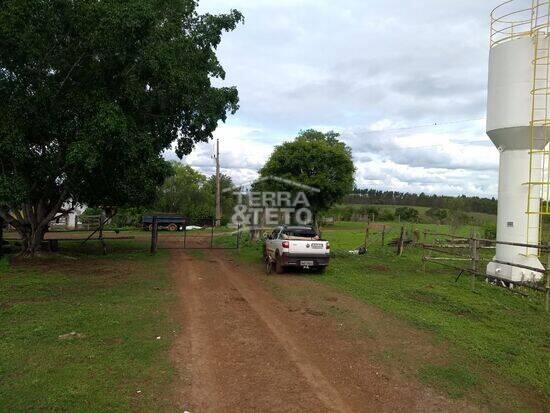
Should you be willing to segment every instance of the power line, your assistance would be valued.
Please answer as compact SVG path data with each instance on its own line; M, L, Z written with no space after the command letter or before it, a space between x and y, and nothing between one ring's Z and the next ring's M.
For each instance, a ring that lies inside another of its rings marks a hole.
M402 149L422 149L440 147L445 147L451 145L466 145L481 146L475 144L485 144L491 142L488 140L475 140L473 141L450 141L445 143L429 145L417 146L402 146Z
M381 133L394 132L417 129L432 127L446 126L448 125L464 123L484 120L487 118L478 118L476 119L468 119L455 121L445 122L440 123L436 122L429 124L419 125L408 127L389 129L374 130L363 132L369 134Z

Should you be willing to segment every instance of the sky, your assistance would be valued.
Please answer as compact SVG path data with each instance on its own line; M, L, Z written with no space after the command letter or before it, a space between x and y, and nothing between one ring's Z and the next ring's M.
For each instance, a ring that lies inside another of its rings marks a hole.
M448 195L496 196L498 185L498 152L485 134L485 123L489 42L489 13L501 0L199 0L199 12L222 13L234 8L244 13L245 23L223 37L218 56L227 74L225 81L216 83L239 88L240 110L219 126L214 135L220 142L222 172L231 176L237 184L253 180L277 144L291 140L302 130L313 128L325 131L334 130L341 134L341 139L351 146L357 170L356 185L363 188ZM183 161L208 175L214 174L213 143L199 145Z

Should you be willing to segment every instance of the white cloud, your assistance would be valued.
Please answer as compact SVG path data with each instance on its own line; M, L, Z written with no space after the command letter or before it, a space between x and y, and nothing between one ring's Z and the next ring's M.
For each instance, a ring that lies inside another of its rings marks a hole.
M496 195L498 154L485 135L483 121L387 132L381 131L418 125L482 118L485 114L488 49L488 18L490 10L501 1L464 0L457 2L430 0L407 2L400 0L346 0L339 2L322 0L200 0L200 10L217 13L236 8L245 13L245 25L224 36L218 55L227 72L225 84L238 86L241 100L241 110L216 132L222 143L222 165L238 184L253 178L276 144L295 136L299 130L315 126L322 130L336 129L353 149L358 168L357 185L387 189L452 194ZM201 144L185 161L208 173L213 172L212 147Z
M273 145L282 141L272 137L260 129L223 124L218 127L213 137L220 140L220 162L223 173L230 175L235 183L239 184L255 179L258 171L263 165L273 150ZM211 175L215 173L215 161L213 157L215 153L215 139L209 143L199 143L190 155L184 157L182 161L192 166L206 175ZM169 151L164 155L169 159L178 160L174 151Z

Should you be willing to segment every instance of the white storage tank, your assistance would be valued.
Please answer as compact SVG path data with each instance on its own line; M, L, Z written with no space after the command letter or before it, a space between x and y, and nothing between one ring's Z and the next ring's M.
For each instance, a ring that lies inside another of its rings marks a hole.
M533 108L545 106L547 97L532 95L536 84L535 67L534 62L537 50L549 47L548 38L532 31L533 24L529 23L529 30L510 32L508 37L504 36L491 37L493 41L490 52L487 119L487 134L500 152L497 234L497 241L521 244L539 244L539 216L541 187L531 183L543 181L543 169L537 166L531 154L532 149L544 150L545 144L544 136L548 134L548 127L532 121L538 117ZM516 282L530 282L542 279L544 269L538 257L538 249L520 246L497 244L495 259L486 267L488 276ZM514 264L533 268L529 269L514 266Z

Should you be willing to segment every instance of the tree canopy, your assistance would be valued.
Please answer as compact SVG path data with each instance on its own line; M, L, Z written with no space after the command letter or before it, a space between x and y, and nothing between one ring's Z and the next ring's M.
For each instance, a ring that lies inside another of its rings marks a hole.
M260 171L261 177L274 176L287 179L319 189L319 192L306 192L314 218L316 219L319 213L328 210L331 206L340 201L353 190L355 169L350 148L344 143L338 140L339 134L332 132L324 133L314 130L307 130L301 132L295 140L277 146L265 165ZM280 182L267 182L273 189L293 192L297 189Z
M494 198L484 198L463 195L456 197L422 193L418 194L393 191L385 191L373 189L358 189L356 188L353 193L347 196L344 201L346 204L387 205L421 206L426 207L453 210L462 210L468 212L477 212L491 214L497 214L498 201Z
M205 219L214 219L215 211L215 197L216 185L215 176L208 177L189 166L173 161L172 166L174 173L171 177L167 178L163 185L158 189L158 199L154 206L154 210L160 212L181 214L198 222ZM224 220L228 219L234 204L234 200L231 193L222 193L222 197L221 201ZM233 185L231 178L221 173L220 180L222 189L232 187Z
M195 0L84 0L78 1L50 0L4 0L0 9L0 189L0 215L20 232L30 253L38 249L49 222L74 202L94 206L130 206L153 202L157 188L170 173L170 167L161 154L174 144L179 157L190 153L195 143L207 141L221 120L238 109L238 94L235 87L212 87L212 78L225 78L225 73L216 56L222 33L233 30L244 17L236 10L220 15L198 14Z

